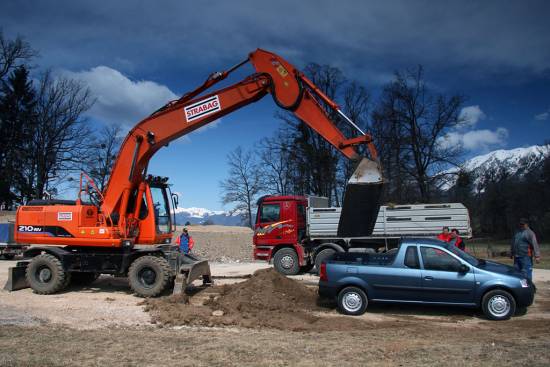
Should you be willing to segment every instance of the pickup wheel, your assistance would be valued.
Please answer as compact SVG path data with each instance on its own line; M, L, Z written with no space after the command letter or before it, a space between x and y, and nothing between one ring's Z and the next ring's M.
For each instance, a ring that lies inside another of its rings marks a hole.
M368 303L368 299L366 293L361 289L357 287L353 286L349 286L340 291L338 295L338 307L341 313L348 315L359 315L363 314L366 310Z
M68 273L64 271L61 261L54 256L49 254L42 254L33 258L27 267L26 272L26 280L35 293L40 294L52 294L61 290L67 286Z
M138 296L145 297L155 297L161 294L167 287L173 277L173 273L167 260L161 257L148 255L145 255L132 262L128 272L128 278L131 288Z
M315 271L318 275L319 274L321 263L331 256L336 253L336 250L335 250L331 248L326 248L319 252L315 257Z
M295 250L291 248L284 248L278 251L277 251L274 257L274 266L277 271L282 274L287 275L295 275L299 273L300 269L298 256Z
M515 314L516 310L516 303L514 298L509 292L499 289L498 289L487 292L482 299L482 308L483 312L488 319L498 321L503 320L507 320Z

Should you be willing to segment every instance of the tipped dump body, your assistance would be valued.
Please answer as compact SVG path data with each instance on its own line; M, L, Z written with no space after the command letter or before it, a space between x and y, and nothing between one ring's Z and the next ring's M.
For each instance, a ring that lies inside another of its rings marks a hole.
M380 199L382 192L383 182L381 170L379 163L363 158L350 178L347 184L343 202L341 215L338 227L338 237L366 237L372 234L376 221L380 206Z

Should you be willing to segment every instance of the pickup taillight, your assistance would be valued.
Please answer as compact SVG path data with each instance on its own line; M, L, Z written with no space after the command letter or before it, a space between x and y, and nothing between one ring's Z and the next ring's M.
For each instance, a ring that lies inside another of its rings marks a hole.
M326 270L326 263L323 262L320 267L319 276L321 281L328 281L328 278Z

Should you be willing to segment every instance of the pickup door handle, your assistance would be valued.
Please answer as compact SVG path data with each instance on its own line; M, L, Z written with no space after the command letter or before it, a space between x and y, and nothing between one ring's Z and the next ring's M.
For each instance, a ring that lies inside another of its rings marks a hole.
M432 280L435 279L431 276L425 276L424 279L427 280Z

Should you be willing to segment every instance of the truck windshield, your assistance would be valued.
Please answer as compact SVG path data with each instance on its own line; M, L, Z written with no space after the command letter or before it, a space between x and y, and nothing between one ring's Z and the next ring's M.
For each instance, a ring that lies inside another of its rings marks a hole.
M446 247L451 252L456 255L470 264L474 266L478 266L479 264L479 260L473 256L462 250L453 245L450 245Z

